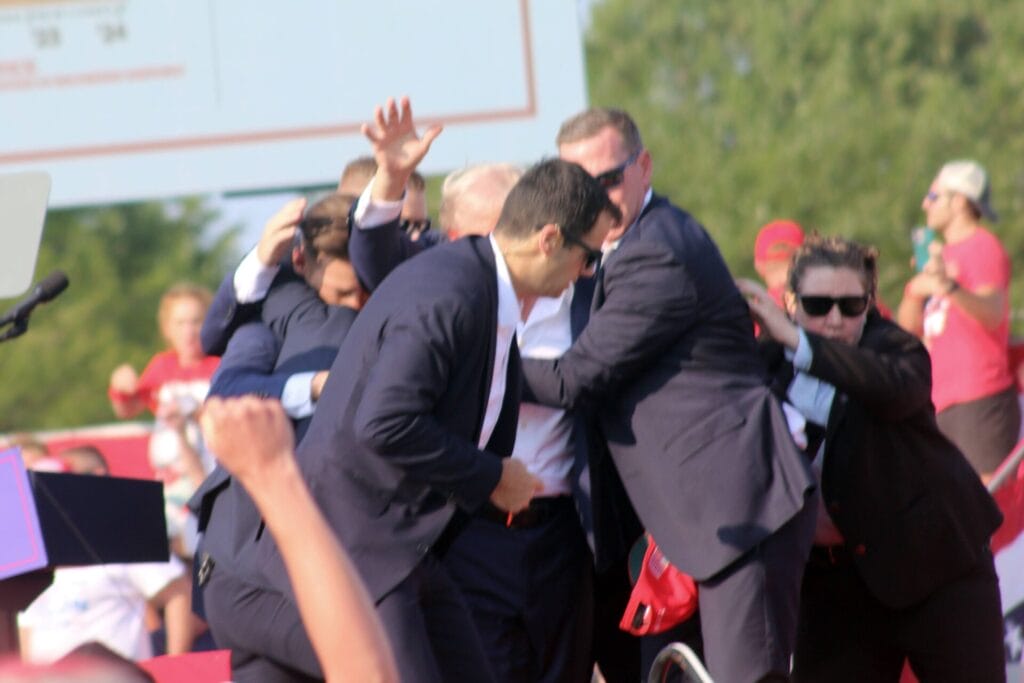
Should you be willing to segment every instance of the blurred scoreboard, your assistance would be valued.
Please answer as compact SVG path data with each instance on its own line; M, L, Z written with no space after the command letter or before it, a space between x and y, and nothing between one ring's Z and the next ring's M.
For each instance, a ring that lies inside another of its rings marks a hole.
M586 106L584 69L576 0L319 1L219 0L0 0L0 173L40 169L53 175L51 205L77 205L210 192L257 190L329 184L347 160L369 150L358 129L387 96L410 95L418 122L443 122L446 127L421 169L432 174L480 161L531 162L554 151L553 138L562 119Z

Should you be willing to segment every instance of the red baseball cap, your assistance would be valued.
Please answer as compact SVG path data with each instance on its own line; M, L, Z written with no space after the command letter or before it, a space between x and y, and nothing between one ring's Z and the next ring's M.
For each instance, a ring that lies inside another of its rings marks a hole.
M754 250L754 261L789 261L796 249L804 242L804 231L798 223L788 220L774 220L761 227L756 238Z

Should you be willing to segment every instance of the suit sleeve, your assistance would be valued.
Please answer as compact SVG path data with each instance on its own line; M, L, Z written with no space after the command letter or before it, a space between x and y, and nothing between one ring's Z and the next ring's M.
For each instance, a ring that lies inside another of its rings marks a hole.
M448 387L454 364L463 361L456 352L453 340L460 322L456 313L440 310L434 309L407 314L390 324L381 337L378 356L366 378L366 387L355 416L355 434L359 441L416 479L453 498L465 509L474 510L487 500L500 479L502 468L499 456L482 451L467 439L453 432L434 415L435 407Z
M249 394L280 399L290 373L274 373L274 364L277 360L278 344L274 336L266 326L259 322L242 325L233 335L210 384L210 396L243 396Z
M406 233L400 229L399 221L395 220L379 226L368 228L355 227L350 231L349 252L350 259L360 282L367 291L372 293L393 269L404 261L436 243L435 239L412 241Z
M560 359L553 361L524 359L524 398L548 405L572 408L581 403L601 399L654 360L694 323L697 313L696 291L687 270L669 250L654 244L640 242L626 247L611 260L603 274L604 303L591 316L589 322L576 342Z
M865 330L865 337L858 347L806 333L813 353L813 359L808 373L833 385L840 391L857 400L880 419L895 421L907 418L927 406L931 399L931 367L929 355L919 340L887 322L878 321L873 329Z
M259 316L262 303L238 304L231 272L225 277L218 289L205 316L200 332L200 340L204 353L208 355L223 355L229 341L236 329Z

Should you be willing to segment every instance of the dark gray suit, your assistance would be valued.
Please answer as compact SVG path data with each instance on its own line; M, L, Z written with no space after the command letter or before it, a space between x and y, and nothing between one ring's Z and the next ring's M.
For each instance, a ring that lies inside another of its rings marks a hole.
M793 443L779 405L767 386L766 373L755 348L748 309L711 238L692 217L656 195L602 267L589 324L571 349L558 362L525 361L527 386L541 402L568 407L587 404L595 407L612 457L639 517L672 562L701 582L701 612L709 665L716 679L731 680L788 668L788 654L792 647L800 577L813 529L813 474ZM750 604L751 596L768 600L769 607Z
M495 353L498 296L493 253L487 238L469 238L433 249L397 268L378 289L355 321L338 354L307 435L298 450L298 460L320 506L352 558L376 603L395 650L403 680L490 680L490 674L463 600L439 561L447 542L459 532L460 514L472 512L486 502L500 479L502 457L512 452L519 404L519 363L514 343L510 355L505 399L498 422L485 451L477 446L489 393ZM286 594L292 592L272 544L261 542L262 570L269 586Z

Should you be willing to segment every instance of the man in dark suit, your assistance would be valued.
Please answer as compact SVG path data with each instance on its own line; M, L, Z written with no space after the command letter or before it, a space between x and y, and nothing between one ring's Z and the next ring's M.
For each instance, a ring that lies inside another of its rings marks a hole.
M651 159L631 118L619 109L593 109L567 120L558 136L560 157L580 164L603 185L624 216L620 228L609 235L589 323L571 349L558 361L525 361L524 372L531 392L545 403L570 407L589 404L594 407L614 462L639 516L672 562L699 581L701 617L707 663L717 681L745 681L787 678L795 633L800 581L813 530L813 477L789 435L779 404L769 391L764 369L756 353L748 310L711 238L691 216L650 191Z
M343 343L298 456L314 494L366 582L393 643L404 681L481 681L494 680L462 598L442 562L445 550L459 536L465 516L488 504L513 515L527 506L541 483L518 461L505 457L511 452L518 410L519 361L514 342L520 299L557 295L584 271L588 254L599 247L618 214L598 185L576 165L554 160L537 165L514 187L491 238L474 237L437 247L397 268L376 290ZM405 177L436 131L416 139L406 101L400 109L393 102L377 114L370 136L410 150L379 169L370 197L373 204L400 199ZM272 546L262 538L260 567L270 590L289 595L287 578Z
M282 400L300 439L308 426L316 399L339 347L356 315L355 308L343 304L360 306L364 297L348 258L348 216L353 198L332 194L302 213L303 201L290 202L269 220L259 245L223 283L204 323L204 343L223 346L222 337L229 337L219 370L213 378L210 395L228 396L254 393ZM288 620L298 629L299 619L293 605L279 598L257 601L249 599L253 573L250 556L262 531L261 519L245 490L233 484L227 472L218 467L204 482L191 502L204 533L196 556L197 572L195 606L208 620L218 644L233 649L233 665L244 675L255 678L291 677L291 672L279 673L270 665L258 673L249 653L262 653L276 644L262 641L263 631L240 632L246 625L258 623L267 609L283 629ZM273 280L279 291L310 291L323 305L274 312L274 300L268 304L278 319L273 329L257 319L234 328L239 320L259 314L267 284ZM288 250L294 273L278 266ZM239 304L240 292L254 303ZM302 657L313 653L301 643ZM208 583L214 569L218 580ZM301 237L293 249L295 231Z
M599 438L590 437L590 425L584 414L527 403L521 405L513 457L523 461L530 472L543 479L546 488L523 512L510 519L492 508L479 509L445 555L445 563L465 596L494 673L504 682L524 681L529 683L590 681L595 657L608 683L632 683L641 678L639 641L618 629L630 588L626 570L626 553L641 529ZM497 222L506 197L522 172L506 163L465 167L447 176L442 187L440 224L450 241L469 235L489 235ZM580 278L558 298L541 297L523 308L517 334L522 357L552 358L567 350L588 320L594 277ZM432 245L411 241L394 223L369 229L356 221L351 238L352 260L371 292L396 266Z

